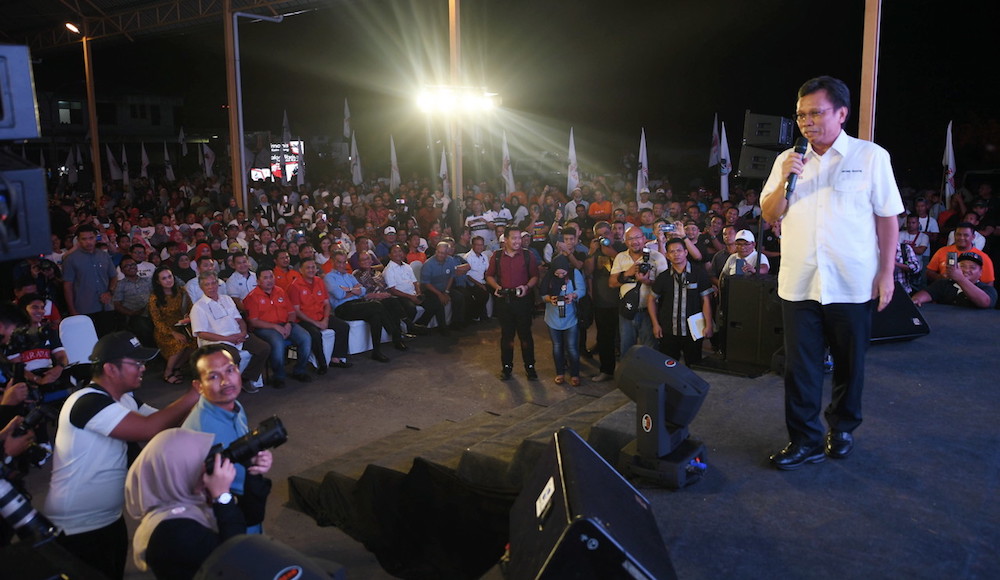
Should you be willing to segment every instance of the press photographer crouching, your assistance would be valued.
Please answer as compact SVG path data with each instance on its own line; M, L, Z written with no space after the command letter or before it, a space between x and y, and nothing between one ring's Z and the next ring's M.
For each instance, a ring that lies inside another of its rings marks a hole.
M198 348L191 356L191 367L195 379L191 382L201 396L182 425L186 429L208 433L214 436L213 443L228 446L251 433L246 413L237 399L242 390L242 380L238 364L224 345L212 344ZM282 443L283 439L272 445L263 445L242 463L235 466L236 473L229 490L237 498L245 516L245 533L261 533L266 499L271 487L271 482L262 476L270 470L273 458L267 448Z
M128 472L125 490L126 508L131 516L141 521L133 537L133 560L140 571L151 570L158 579L173 578L191 578L216 547L229 538L246 532L246 523L243 511L229 491L237 472L236 466L220 454L213 454L213 473L207 473L205 466L206 457L213 445L213 435L180 428L166 430L155 436L140 454Z

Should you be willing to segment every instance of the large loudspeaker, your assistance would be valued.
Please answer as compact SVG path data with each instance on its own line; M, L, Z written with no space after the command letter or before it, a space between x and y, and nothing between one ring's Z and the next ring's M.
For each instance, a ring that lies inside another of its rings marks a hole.
M930 334L930 328L919 309L912 301L902 286L897 281L892 301L882 312L876 311L873 316L871 338L872 343L912 340Z
M39 120L35 95L30 55L28 47L15 45L0 45L0 140L17 140L38 138L40 134Z
M754 146L782 150L792 147L795 125L792 119L770 115L754 114L747 111L745 117L743 145Z
M300 580L346 580L346 569L339 564L321 559L309 557L272 538L260 535L240 535L229 539L215 549L194 576L195 580L291 579Z
M777 151L743 145L741 149L738 170L738 176L743 177L766 180L769 176L775 160L779 152Z
M730 276L726 280L725 347L725 361L764 367L770 367L773 354L783 346L784 334L781 302L777 292L777 279L770 276Z
M0 260L10 260L48 253L51 251L50 227L44 174L42 169L29 164L22 158L0 151Z
M523 488L510 513L510 560L507 577L519 579L561 579L565 578L602 580L617 579L671 579L677 577L647 499L608 464L571 429L563 428L554 435L553 442L538 463L529 481Z

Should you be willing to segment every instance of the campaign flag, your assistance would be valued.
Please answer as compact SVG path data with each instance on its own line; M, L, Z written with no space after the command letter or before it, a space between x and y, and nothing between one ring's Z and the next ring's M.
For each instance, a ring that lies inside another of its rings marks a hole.
M390 179L389 188L390 192L396 192L399 188L401 183L401 179L393 136L390 134Z
M109 146L106 143L106 155L108 160L109 170L110 175L112 180L122 180L122 172L121 168L113 156Z
M78 146L75 146L76 157L76 161L77 165L82 165L83 163L81 148L77 145Z
M724 121L721 125L720 158L719 164L720 166L720 193L721 197L724 201L729 199L729 175L732 170L732 165L730 156L725 124Z
M952 131L952 120L947 127L946 141L946 145L942 163L945 169L944 179L945 207L950 207L950 198L955 192L955 187L956 165L953 146Z
M288 119L287 110L283 112L282 138L284 144L290 143L292 139L289 122Z
M71 147L65 164L68 172L67 176L68 178L68 183L73 184L78 183L78 171L73 148Z
M129 166L127 158L126 151L124 144L122 146L122 158L121 162L123 186L127 189L130 185Z
M576 152L575 147L573 128L571 126L570 135L568 157L567 184L566 193L570 194L578 187L579 181L579 176Z
M720 138L718 126L718 114L716 114L713 120L712 137L708 167L714 166L720 163Z
M447 198L450 192L450 185L448 177L447 157L445 149L442 149L439 175L442 181L442 191Z
M300 189L305 183L304 154L302 141L296 141L296 146L293 150L293 152L296 156L297 161L296 180L296 184Z
M506 134L504 130L502 145L502 169L500 175L503 179L506 185L508 195L515 191L515 184Z
M181 125L178 138L178 142L181 147L181 156L188 156L188 149L184 132L183 128Z
M213 169L216 156L213 150L206 143L202 145L203 149L204 167L204 171L205 177L214 177Z
M360 158L359 156L356 139L356 135L352 132L351 139L351 154L350 158L352 181L356 185L362 185L363 179Z
M148 178L148 173L147 169L150 163L147 153L145 149L144 142L141 142L141 163L140 176L144 178Z
M176 181L175 175L173 169L166 142L163 143L164 153L164 157L165 175L167 180L171 182Z
M639 150L638 161L639 167L638 167L636 183L636 200L639 201L639 193L643 191L649 192L648 184L649 178L647 149L646 144L646 140L643 127L641 134L640 146Z
M345 141L349 140L352 136L351 125L351 119L350 112L347 99L345 97L344 109L343 136Z

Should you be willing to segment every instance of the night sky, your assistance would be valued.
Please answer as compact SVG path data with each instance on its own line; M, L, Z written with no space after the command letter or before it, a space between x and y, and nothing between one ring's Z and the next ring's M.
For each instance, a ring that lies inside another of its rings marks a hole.
M468 85L485 85L503 96L503 109L497 115L476 119L483 131L480 141L499 149L499 131L507 131L515 162L524 163L546 150L565 156L570 126L574 127L582 172L616 171L622 153L636 153L640 129L646 128L652 174L665 173L676 185L711 176L707 160L713 114L726 122L732 156L737 159L745 112L791 116L797 87L808 78L825 73L844 79L852 89L856 109L860 78L863 0L802 4L783 0L729 1L466 0L462 5L463 58ZM246 130L280 131L282 109L287 109L295 135L341 134L343 99L348 98L365 170L387 171L389 133L394 135L403 171L429 172L428 123L412 102L421 84L447 83L447 0L356 0L332 3L332 8L289 17L281 24L241 22ZM954 118L959 170L1000 167L998 115L1000 78L993 69L1000 55L995 38L1000 8L994 3L884 0L876 139L891 152L898 178L914 185L937 185L947 123ZM98 86L175 94L184 98L183 125L226 130L222 25L217 24L183 33L136 41L102 40L94 44ZM47 55L35 70L38 88L82 87L82 59L75 50ZM499 164L499 154L489 150L482 165L486 174ZM429 130L433 141L444 136L436 122ZM852 116L847 130L856 135L857 119Z

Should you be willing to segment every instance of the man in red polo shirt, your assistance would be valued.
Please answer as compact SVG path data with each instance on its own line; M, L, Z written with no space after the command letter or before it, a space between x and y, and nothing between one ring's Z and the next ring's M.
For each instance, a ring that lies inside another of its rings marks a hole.
M353 365L347 361L349 350L349 324L331 315L330 310L329 294L322 279L316 276L318 269L314 258L308 258L299 263L299 277L291 284L288 293L301 327L309 333L312 343L311 348L317 362L317 374L323 375L327 372L328 364L323 351L322 340L322 331L329 328L335 331L335 345L329 365L339 368L348 368Z
M271 383L274 388L284 388L285 382L286 340L290 341L300 354L293 369L292 377L299 382L308 383L312 379L305 373L312 342L310 334L295 321L295 312L287 293L275 283L274 270L268 266L258 269L257 278L258 285L244 298L243 302L248 314L247 321L253 333L271 345L270 363L273 375Z
M533 302L533 290L538 282L538 262L530 252L522 250L521 228L513 226L505 230L504 251L494 253L485 275L486 283L493 291L496 297L496 312L501 325L501 349L502 369L500 375L501 380L508 380L512 374L514 350L514 337L516 333L520 340L522 357L527 377L533 380L538 378L535 366L534 345L531 329Z

